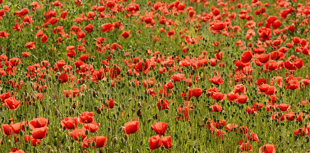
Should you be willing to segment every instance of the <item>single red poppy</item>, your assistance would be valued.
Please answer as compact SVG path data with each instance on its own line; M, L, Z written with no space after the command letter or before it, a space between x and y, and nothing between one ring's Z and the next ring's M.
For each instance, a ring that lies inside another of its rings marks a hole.
M162 146L162 144L161 137L159 136L153 136L149 138L149 146L150 150L154 150Z
M88 136L85 134L86 130L84 129L74 129L73 131L69 132L68 132L71 137L75 140L77 141L82 140L83 140Z
M36 128L32 130L34 131L31 131L31 133L34 139L42 139L46 136L47 132L47 128L46 127L42 127L40 128Z
M19 134L21 130L25 131L26 130L27 122L28 121L22 121L24 122L15 123L10 125L10 127L15 134Z
M167 127L167 123L159 122L154 123L151 127L152 127L152 128L159 136L164 135L164 134L166 131Z
M35 42L29 42L25 44L25 47L29 49L35 49Z
M221 112L222 111L222 107L219 105L217 104L219 103L216 103L213 105L209 107L212 109L212 112Z
M252 151L252 146L248 143L242 143L239 148L243 151Z
M290 107L290 105L288 104L280 104L279 106L281 111L287 111Z
M185 74L175 74L173 75L169 78L173 81L181 81L185 79Z
M4 102L8 109L9 108L11 110L16 110L20 105L20 100L16 100L15 97L11 97L6 99L5 98Z
M267 144L265 145L260 147L259 149L259 153L275 153L276 152L275 145L271 144Z
M83 125L83 128L88 130L90 132L97 132L99 128L100 124L95 122L91 122L93 123L88 123Z
M140 130L139 126L139 122L137 121L130 121L126 123L125 123L124 127L122 127L124 131L124 133L129 134L135 133L139 131Z
M94 114L93 112L85 112L81 113L81 114L78 119L80 120L78 121L82 124L87 123L92 123L93 122Z
M29 123L30 130L31 128L32 130L36 128L46 127L47 126L49 122L48 123L48 119L40 117L36 118L33 118Z
M95 136L91 139L93 140L91 141L95 143L94 147L97 148L105 147L106 145L107 138L103 136Z
M171 136L165 136L167 137L162 137L161 140L163 144L166 149L170 149L172 146Z
M212 99L219 101L221 101L226 98L226 95L221 93L222 92L214 92L212 95Z
M252 55L250 51L247 51L243 53L241 57L241 62L246 63L250 62L252 58Z
M66 127L66 129L75 129L77 127L78 123L78 118L69 117L65 117L67 118L63 118L65 119L61 121L61 125L64 127Z

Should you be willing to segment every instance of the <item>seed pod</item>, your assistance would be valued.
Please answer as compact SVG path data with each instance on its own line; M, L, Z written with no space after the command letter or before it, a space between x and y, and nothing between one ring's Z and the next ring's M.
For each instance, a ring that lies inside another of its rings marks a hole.
M73 103L72 108L76 109L74 108L76 108L76 103Z
M117 143L117 138L115 136L112 141L113 143Z
M101 108L97 108L97 114L101 114Z

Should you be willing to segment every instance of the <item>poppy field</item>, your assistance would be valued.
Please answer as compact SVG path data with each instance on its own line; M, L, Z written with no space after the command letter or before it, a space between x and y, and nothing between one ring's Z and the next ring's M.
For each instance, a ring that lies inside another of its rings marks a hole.
M114 152L170 152L237 153L241 152L278 153L290 152L299 153L310 152L310 102L310 74L309 70L310 42L309 36L310 2L303 0L140 0L0 0L0 102L0 152L87 152L91 153Z

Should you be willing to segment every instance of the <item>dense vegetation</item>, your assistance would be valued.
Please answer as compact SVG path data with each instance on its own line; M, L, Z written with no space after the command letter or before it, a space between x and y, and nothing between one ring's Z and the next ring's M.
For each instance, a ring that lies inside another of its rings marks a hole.
M310 133L309 108L309 57L310 53L309 26L310 2L293 0L238 0L176 0L149 1L141 0L40 0L36 1L24 0L0 0L0 75L1 79L0 90L0 126L0 152L163 152L205 152L209 153L252 152L268 153L283 152L305 152L310 151L309 137Z

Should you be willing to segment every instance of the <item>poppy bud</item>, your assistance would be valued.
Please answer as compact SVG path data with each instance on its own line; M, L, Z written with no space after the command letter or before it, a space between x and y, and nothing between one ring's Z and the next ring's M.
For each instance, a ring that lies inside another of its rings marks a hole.
M75 110L72 108L70 112L72 114L74 114Z
M97 114L101 114L101 108L97 108Z
M137 112L137 115L140 116L141 116L141 110L140 108Z
M115 136L112 141L113 143L117 143L117 138Z

